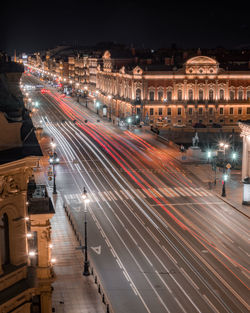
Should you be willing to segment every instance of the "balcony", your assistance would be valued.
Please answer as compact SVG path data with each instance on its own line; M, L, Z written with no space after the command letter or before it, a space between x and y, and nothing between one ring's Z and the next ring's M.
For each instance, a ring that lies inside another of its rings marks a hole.
M28 200L28 210L29 214L54 214L55 212L52 202L50 198L47 193L46 186L44 185L36 185L35 181L30 181L28 184L28 192L27 196Z

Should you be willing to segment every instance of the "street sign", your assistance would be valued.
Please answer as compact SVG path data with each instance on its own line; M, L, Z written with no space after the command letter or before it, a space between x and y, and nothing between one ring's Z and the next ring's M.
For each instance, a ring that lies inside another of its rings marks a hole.
M98 247L91 247L91 249L99 255L101 254L101 246L96 246Z
M228 163L226 166L227 169L230 169L231 168L231 164Z

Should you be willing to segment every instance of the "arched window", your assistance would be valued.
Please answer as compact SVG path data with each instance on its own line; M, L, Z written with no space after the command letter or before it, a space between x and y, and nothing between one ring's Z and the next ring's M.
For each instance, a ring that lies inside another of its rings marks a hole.
M136 89L136 101L139 102L141 101L141 89L137 88L139 89Z
M230 100L233 101L234 99L234 91L231 90L230 93Z
M169 91L167 93L167 101L171 101L172 99L172 93L173 92Z
M189 89L188 94L188 98L191 102L193 99L193 90L191 89Z
M203 91L201 88L199 91L199 101L202 101L203 99Z
M247 99L249 102L250 98L250 91L248 89L247 94Z
M213 101L214 95L213 91L211 88L209 91L209 101Z
M182 90L179 89L178 92L178 96L177 94L178 100L179 101L183 100L182 99Z
M163 100L163 91L158 91L158 100L161 101Z
M243 100L243 92L244 91L240 90L238 92L238 100Z
M154 95L155 95L154 91L150 91L149 94L149 99L150 101L154 101Z
M10 258L9 239L9 226L8 217L6 213L4 213L0 219L0 253L1 263L2 265L6 265L10 264Z
M221 89L220 88L219 95L220 100L224 100L224 91L225 90Z

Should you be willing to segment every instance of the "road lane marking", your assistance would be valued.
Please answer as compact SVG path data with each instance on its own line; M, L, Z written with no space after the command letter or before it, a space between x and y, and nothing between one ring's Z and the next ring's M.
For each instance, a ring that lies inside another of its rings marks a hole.
M206 295L203 295L203 297L205 300L213 310L214 312L219 313L220 313L217 309L208 298Z
M108 192L104 191L103 192L104 194L108 200L108 201L112 201L112 200L109 195Z
M180 269L183 273L187 280L192 284L195 289L199 290L199 288L191 278L182 267Z
M117 190L114 190L114 191L120 199L121 200L123 201L123 199Z
M184 313L188 313L187 312L183 307L179 301L175 296L174 298L175 300L181 309Z

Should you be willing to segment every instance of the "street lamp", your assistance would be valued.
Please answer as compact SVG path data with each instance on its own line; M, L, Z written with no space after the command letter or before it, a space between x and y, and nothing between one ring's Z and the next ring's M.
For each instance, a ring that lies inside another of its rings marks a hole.
M99 110L100 104L97 100L96 104L97 112L98 116L99 114Z
M229 175L225 174L223 175L222 188L222 196L225 197L226 195L226 191L225 187L228 176Z
M220 146L223 150L224 155L223 164L223 173L225 173L225 155L226 149L230 146L227 144L222 142L219 144Z
M85 186L82 194L82 198L84 202L84 229L85 237L84 235L85 240L84 249L84 269L83 274L84 276L88 276L90 275L89 268L88 254L87 249L87 213L87 204L90 201L87 196L87 192L85 188Z
M56 176L55 169L54 154L54 150L56 146L56 143L52 142L51 141L52 151L53 154L52 155L53 160L52 164L53 174L53 194L57 194L56 185Z

